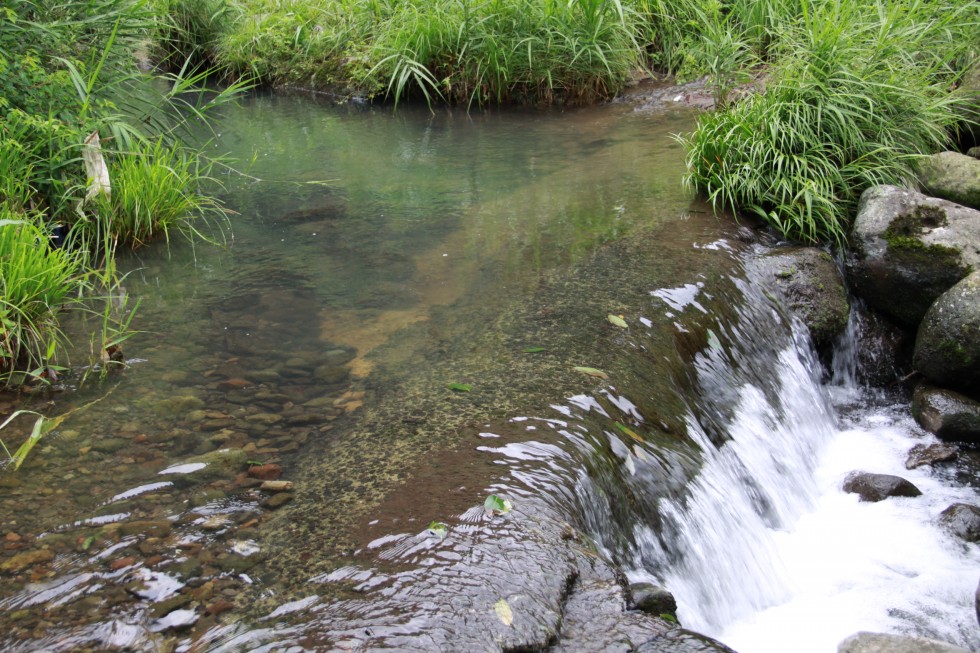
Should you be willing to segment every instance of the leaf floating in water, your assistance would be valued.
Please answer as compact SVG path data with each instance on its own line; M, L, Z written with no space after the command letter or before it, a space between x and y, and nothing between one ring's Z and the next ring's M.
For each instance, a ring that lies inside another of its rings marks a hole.
M589 367L578 366L573 368L573 370L582 373L599 378L603 379L607 379L610 377L606 373L601 370L595 368Z
M539 353L548 350L544 347L536 346L529 346L531 347L526 347L522 350L526 353Z
M95 540L96 539L94 535L90 535L83 541L82 546L82 551L88 551L91 547Z
M608 321L614 325L622 328L627 329L628 325L621 315L609 314L607 317Z
M430 535L436 537L440 540L444 540L448 533L448 527L444 522L432 521L428 526L426 532Z
M472 385L468 384L460 383L451 383L447 384L447 388L455 392L470 392L472 389Z
M615 422L615 427L622 432L635 440L639 442L644 442L644 439L640 436L634 431L628 427L619 422Z
M511 608L505 599L500 599L494 604L494 609L498 617L505 626L511 626L513 622L513 613Z
M509 500L503 499L492 493L485 501L484 506L486 513L490 516L506 514L512 509L512 505Z

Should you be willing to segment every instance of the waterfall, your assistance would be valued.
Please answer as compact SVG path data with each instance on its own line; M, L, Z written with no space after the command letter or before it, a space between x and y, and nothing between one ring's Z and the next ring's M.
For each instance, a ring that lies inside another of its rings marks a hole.
M658 500L660 525L637 524L632 578L657 580L676 596L683 625L721 639L741 653L833 653L840 639L860 630L927 636L977 650L980 643L973 603L980 567L978 546L953 539L938 526L937 517L952 502L978 503L976 490L957 484L952 470L904 469L906 451L914 444L933 440L912 421L906 404L861 387L856 359L861 316L855 316L834 357L832 387L822 385L819 365L799 324L776 357L762 358L741 350L740 338L730 338L724 347L708 347L697 356L696 371L700 388L729 387L725 442L708 436L696 410L688 418L689 433L705 450L703 465L684 495ZM918 485L924 496L865 504L839 489L844 476L855 469L900 475ZM771 315L757 309L743 311L742 319L772 321ZM736 333L750 328L766 333L773 325L735 326Z

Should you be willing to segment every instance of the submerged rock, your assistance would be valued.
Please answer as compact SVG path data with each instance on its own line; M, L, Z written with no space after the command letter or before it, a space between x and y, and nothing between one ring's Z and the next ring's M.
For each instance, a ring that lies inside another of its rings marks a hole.
M848 637L838 645L838 653L969 653L969 651L957 646L936 640L914 637L879 633L859 632Z
M932 155L923 160L919 166L919 180L925 193L976 209L980 209L980 160L955 152L948 151Z
M843 279L835 263L828 253L818 248L806 247L792 247L773 250L758 259L764 279L779 291L787 305L806 325L815 344L819 348L830 344L846 327L850 308Z
M940 515L940 522L945 528L958 537L969 542L980 543L980 507L968 504L956 503L945 509Z
M928 385L922 383L914 392L912 405L913 415L920 426L944 440L967 442L975 445L980 444L980 403L962 394Z
M892 497L916 497L922 494L918 488L907 480L897 476L859 471L855 471L848 474L844 481L842 488L844 492L858 494L862 501L875 502Z
M926 314L918 331L913 358L914 366L929 379L944 387L955 388L972 394L980 392L980 268L940 296ZM980 247L980 235L974 246ZM978 214L978 227L980 227L980 214Z
M892 186L875 186L863 192L851 237L853 250L847 261L848 280L855 291L874 309L890 317L906 327L915 328L935 300L974 269L980 269L980 212L945 200L928 197L920 193Z

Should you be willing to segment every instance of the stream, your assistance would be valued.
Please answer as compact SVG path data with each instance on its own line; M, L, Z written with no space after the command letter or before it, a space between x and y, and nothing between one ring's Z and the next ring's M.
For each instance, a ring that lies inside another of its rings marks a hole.
M683 151L670 135L692 128L696 114L686 108L637 111L628 103L564 112L467 112L332 104L320 98L257 94L221 112L209 147L248 163L222 180L230 227L227 246L159 244L126 258L125 294L140 303L123 372L23 402L29 408L66 417L17 472L0 471L0 648L12 651L212 651L392 650L407 651L708 651L832 653L841 639L858 630L918 634L980 650L974 602L980 551L940 530L936 516L952 502L978 503L979 469L967 456L953 466L904 470L905 453L914 444L933 440L913 422L903 396L861 386L852 371L825 379L805 334L744 262L763 251L751 234L682 189ZM840 490L842 478L854 468L905 476L924 496L866 504ZM664 586L676 597L678 622L629 610L629 582ZM484 502L493 494L509 503L506 514L489 514ZM25 420L2 433L9 444L30 431Z

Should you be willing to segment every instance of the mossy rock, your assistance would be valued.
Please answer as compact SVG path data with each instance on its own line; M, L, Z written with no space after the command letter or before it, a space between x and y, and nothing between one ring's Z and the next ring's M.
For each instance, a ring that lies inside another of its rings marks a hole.
M913 191L892 186L877 186L867 190L862 196L851 238L852 249L847 259L848 282L870 307L907 328L915 329L933 302L942 294L975 269L980 269L980 211Z
M756 262L765 281L778 290L784 302L807 327L817 348L829 346L846 327L850 308L844 283L836 264L828 253L818 248L802 247L788 247L774 250L759 258Z
M918 330L913 358L914 367L938 385L959 390L975 398L980 391L980 270L971 274L941 296L929 309Z
M919 180L925 193L976 209L980 209L980 160L955 152L942 152L924 159L919 166Z

